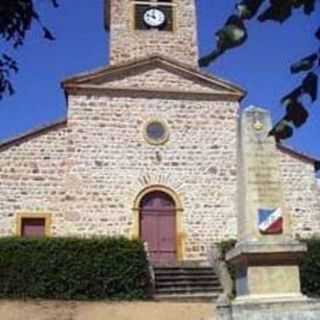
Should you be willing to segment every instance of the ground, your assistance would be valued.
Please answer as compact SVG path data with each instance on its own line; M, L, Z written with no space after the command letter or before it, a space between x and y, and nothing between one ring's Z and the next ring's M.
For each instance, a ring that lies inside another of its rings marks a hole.
M0 301L0 319L9 320L102 320L110 319L115 320L184 320L214 320L214 305L211 303L182 303L150 302L102 303L64 302L40 301Z

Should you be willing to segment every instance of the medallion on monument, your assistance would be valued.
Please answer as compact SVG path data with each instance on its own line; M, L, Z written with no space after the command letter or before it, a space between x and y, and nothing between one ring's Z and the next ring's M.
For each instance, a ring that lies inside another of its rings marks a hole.
M283 232L283 217L281 208L277 208L275 209L259 209L258 212L258 225L259 231L263 234L267 235L280 234Z

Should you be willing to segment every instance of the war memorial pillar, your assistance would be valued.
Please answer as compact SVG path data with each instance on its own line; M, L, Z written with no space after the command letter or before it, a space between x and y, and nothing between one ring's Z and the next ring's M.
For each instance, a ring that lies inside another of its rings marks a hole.
M227 254L227 261L236 268L236 298L232 303L218 305L218 320L237 320L301 320L320 319L320 306L316 301L309 299L302 295L301 291L299 269L299 263L307 249L305 245L298 241L293 239L291 231L290 214L284 204L283 193L281 185L280 168L274 137L268 135L272 126L270 113L262 108L250 107L242 113L239 128L239 180L238 241L236 247Z

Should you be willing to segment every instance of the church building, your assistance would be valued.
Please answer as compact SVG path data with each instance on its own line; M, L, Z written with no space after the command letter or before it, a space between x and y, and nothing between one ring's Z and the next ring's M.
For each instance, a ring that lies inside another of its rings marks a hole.
M195 0L164 0L158 1L106 0L105 24L110 37L110 62L107 67L77 75L63 81L62 86L67 98L67 114L65 119L0 143L0 236L39 236L60 237L123 236L145 240L153 264L172 264L188 261L205 263L209 261L210 249L214 243L237 237L237 225L239 188L238 183L238 127L241 101L246 92L236 85L203 72L198 65L197 17ZM320 232L320 193L316 183L315 168L318 160L279 144L275 156L280 158L281 176L286 208L290 213L292 229L296 237L310 237Z

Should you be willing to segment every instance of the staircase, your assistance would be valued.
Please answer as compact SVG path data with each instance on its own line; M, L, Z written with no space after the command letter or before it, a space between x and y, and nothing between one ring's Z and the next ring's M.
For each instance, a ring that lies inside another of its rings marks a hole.
M212 301L216 300L218 296L222 291L218 278L214 271L211 267L198 267L176 266L174 267L154 267L155 285L155 294L154 296L155 300L184 301L198 301L196 302Z

